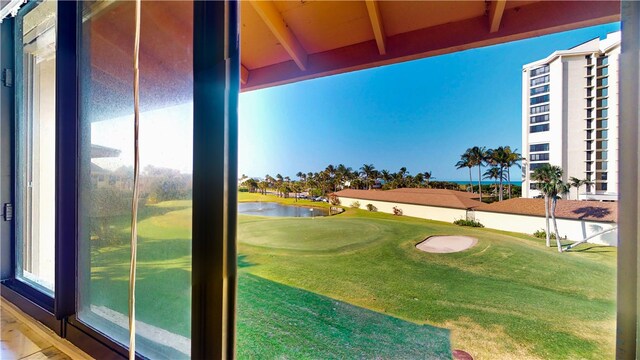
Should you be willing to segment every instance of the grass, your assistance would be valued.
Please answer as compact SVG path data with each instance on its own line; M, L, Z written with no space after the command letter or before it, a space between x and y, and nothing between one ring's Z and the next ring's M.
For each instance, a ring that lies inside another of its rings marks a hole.
M616 248L583 245L575 252L559 254L552 248L545 248L543 240L520 234L462 227L444 223L348 208L342 215L322 218L276 218L240 216L238 237L240 257L238 307L238 357L326 358L331 357L438 357L451 349L463 349L478 358L574 358L597 359L614 357ZM141 320L188 335L189 274L189 203L160 203L140 224L138 304ZM93 259L94 299L125 314L128 259L126 246L95 249ZM414 246L428 235L471 235L479 239L476 247L460 253L432 254L417 251ZM295 205L295 200L240 192L239 201L272 201ZM300 200L297 205L328 207L329 204Z
M244 272L239 280L238 315L238 358L289 358L293 359L366 358L426 358L430 359L450 358L449 331L429 326L419 325L358 307L320 295L263 279Z

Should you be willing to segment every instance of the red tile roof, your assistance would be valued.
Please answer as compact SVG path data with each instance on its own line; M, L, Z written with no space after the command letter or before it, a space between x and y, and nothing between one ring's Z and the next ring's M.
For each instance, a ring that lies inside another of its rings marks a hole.
M617 222L617 203L613 202L584 201L570 200L558 200L556 211L555 213L557 218L585 220L608 222ZM543 199L516 198L508 200L486 204L474 208L473 210L503 213L527 215L539 216L544 217L545 213Z
M469 197L469 193L459 191L438 189L398 189L385 191L375 190L360 190L346 189L334 193L340 197L347 197L368 200L372 200L401 203L442 207L462 209L467 209L476 207L482 205L480 201L473 200Z
M402 192L407 193L430 194L438 194L442 195L447 194L452 194L458 196L465 197L471 199L478 199L480 194L476 193L467 192L452 190L442 189L420 188L397 188L399 189L386 190L389 192Z

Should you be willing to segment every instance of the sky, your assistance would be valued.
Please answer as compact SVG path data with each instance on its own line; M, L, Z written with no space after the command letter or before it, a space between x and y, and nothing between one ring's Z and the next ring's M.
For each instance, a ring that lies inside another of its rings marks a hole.
M193 155L193 107L191 102L181 105L163 108L154 111L142 112L140 117L139 140L140 169L144 170L148 165L178 170L183 173L192 173ZM133 137L133 115L128 115L111 119L107 121L99 121L91 123L91 140L92 144L109 147L121 151L117 157L99 158L91 159L95 164L103 168L113 171L122 166L132 167L134 158Z
M410 174L431 171L436 180L468 180L468 169L456 170L454 165L466 149L473 146L495 147L508 145L521 150L521 120L522 66L550 55L553 51L567 49L591 39L620 29L619 22L482 48L295 83L241 94L239 104L239 173L252 177L280 174L294 179L297 172L321 171L329 164L343 164L357 170L364 164L373 164L377 170L385 169L395 172L401 167L406 167ZM512 171L512 180L520 180L520 171Z

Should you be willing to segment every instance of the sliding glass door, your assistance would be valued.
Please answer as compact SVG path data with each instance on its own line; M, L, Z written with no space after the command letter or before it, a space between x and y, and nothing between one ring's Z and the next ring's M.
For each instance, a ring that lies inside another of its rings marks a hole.
M56 1L47 0L34 7L18 20L16 65L18 63L19 90L20 95L17 107L18 120L16 124L17 131L16 188L16 234L18 255L16 259L16 276L41 291L52 296L54 291L55 201L55 155L56 145L55 120L56 50Z
M138 219L138 246L136 310L137 349L141 354L154 358L189 358L191 347L191 241L193 142L193 3L186 1L144 2L141 9L140 86L141 109L139 145L140 157L140 193ZM82 2L82 20L79 49L80 58L79 207L79 239L78 320L124 345L128 345L128 297L130 254L131 207L133 185L134 146L133 131L133 85L134 1L104 2Z

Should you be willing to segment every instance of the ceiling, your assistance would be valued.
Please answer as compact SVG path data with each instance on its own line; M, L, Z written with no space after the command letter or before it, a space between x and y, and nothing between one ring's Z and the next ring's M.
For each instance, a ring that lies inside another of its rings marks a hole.
M308 79L500 43L619 20L620 1L379 1L371 0L349 1L315 1L311 0L277 1L246 0L241 2L241 36L242 90L247 91Z
M249 91L309 79L369 68L573 29L620 20L620 1L390 1L363 0L357 1L320 1L302 0L292 1L244 0L240 2L241 65L241 91ZM90 71L80 78L91 79L90 87L86 81L81 84L84 92L88 92L92 106L91 117L103 118L129 112L132 99L132 59L134 20L133 1L84 1L82 47L89 50L81 58L83 71ZM144 1L142 8L142 27L140 65L141 83L141 106L143 111L188 102L192 99L193 77L192 71L193 53L193 3L189 1Z

